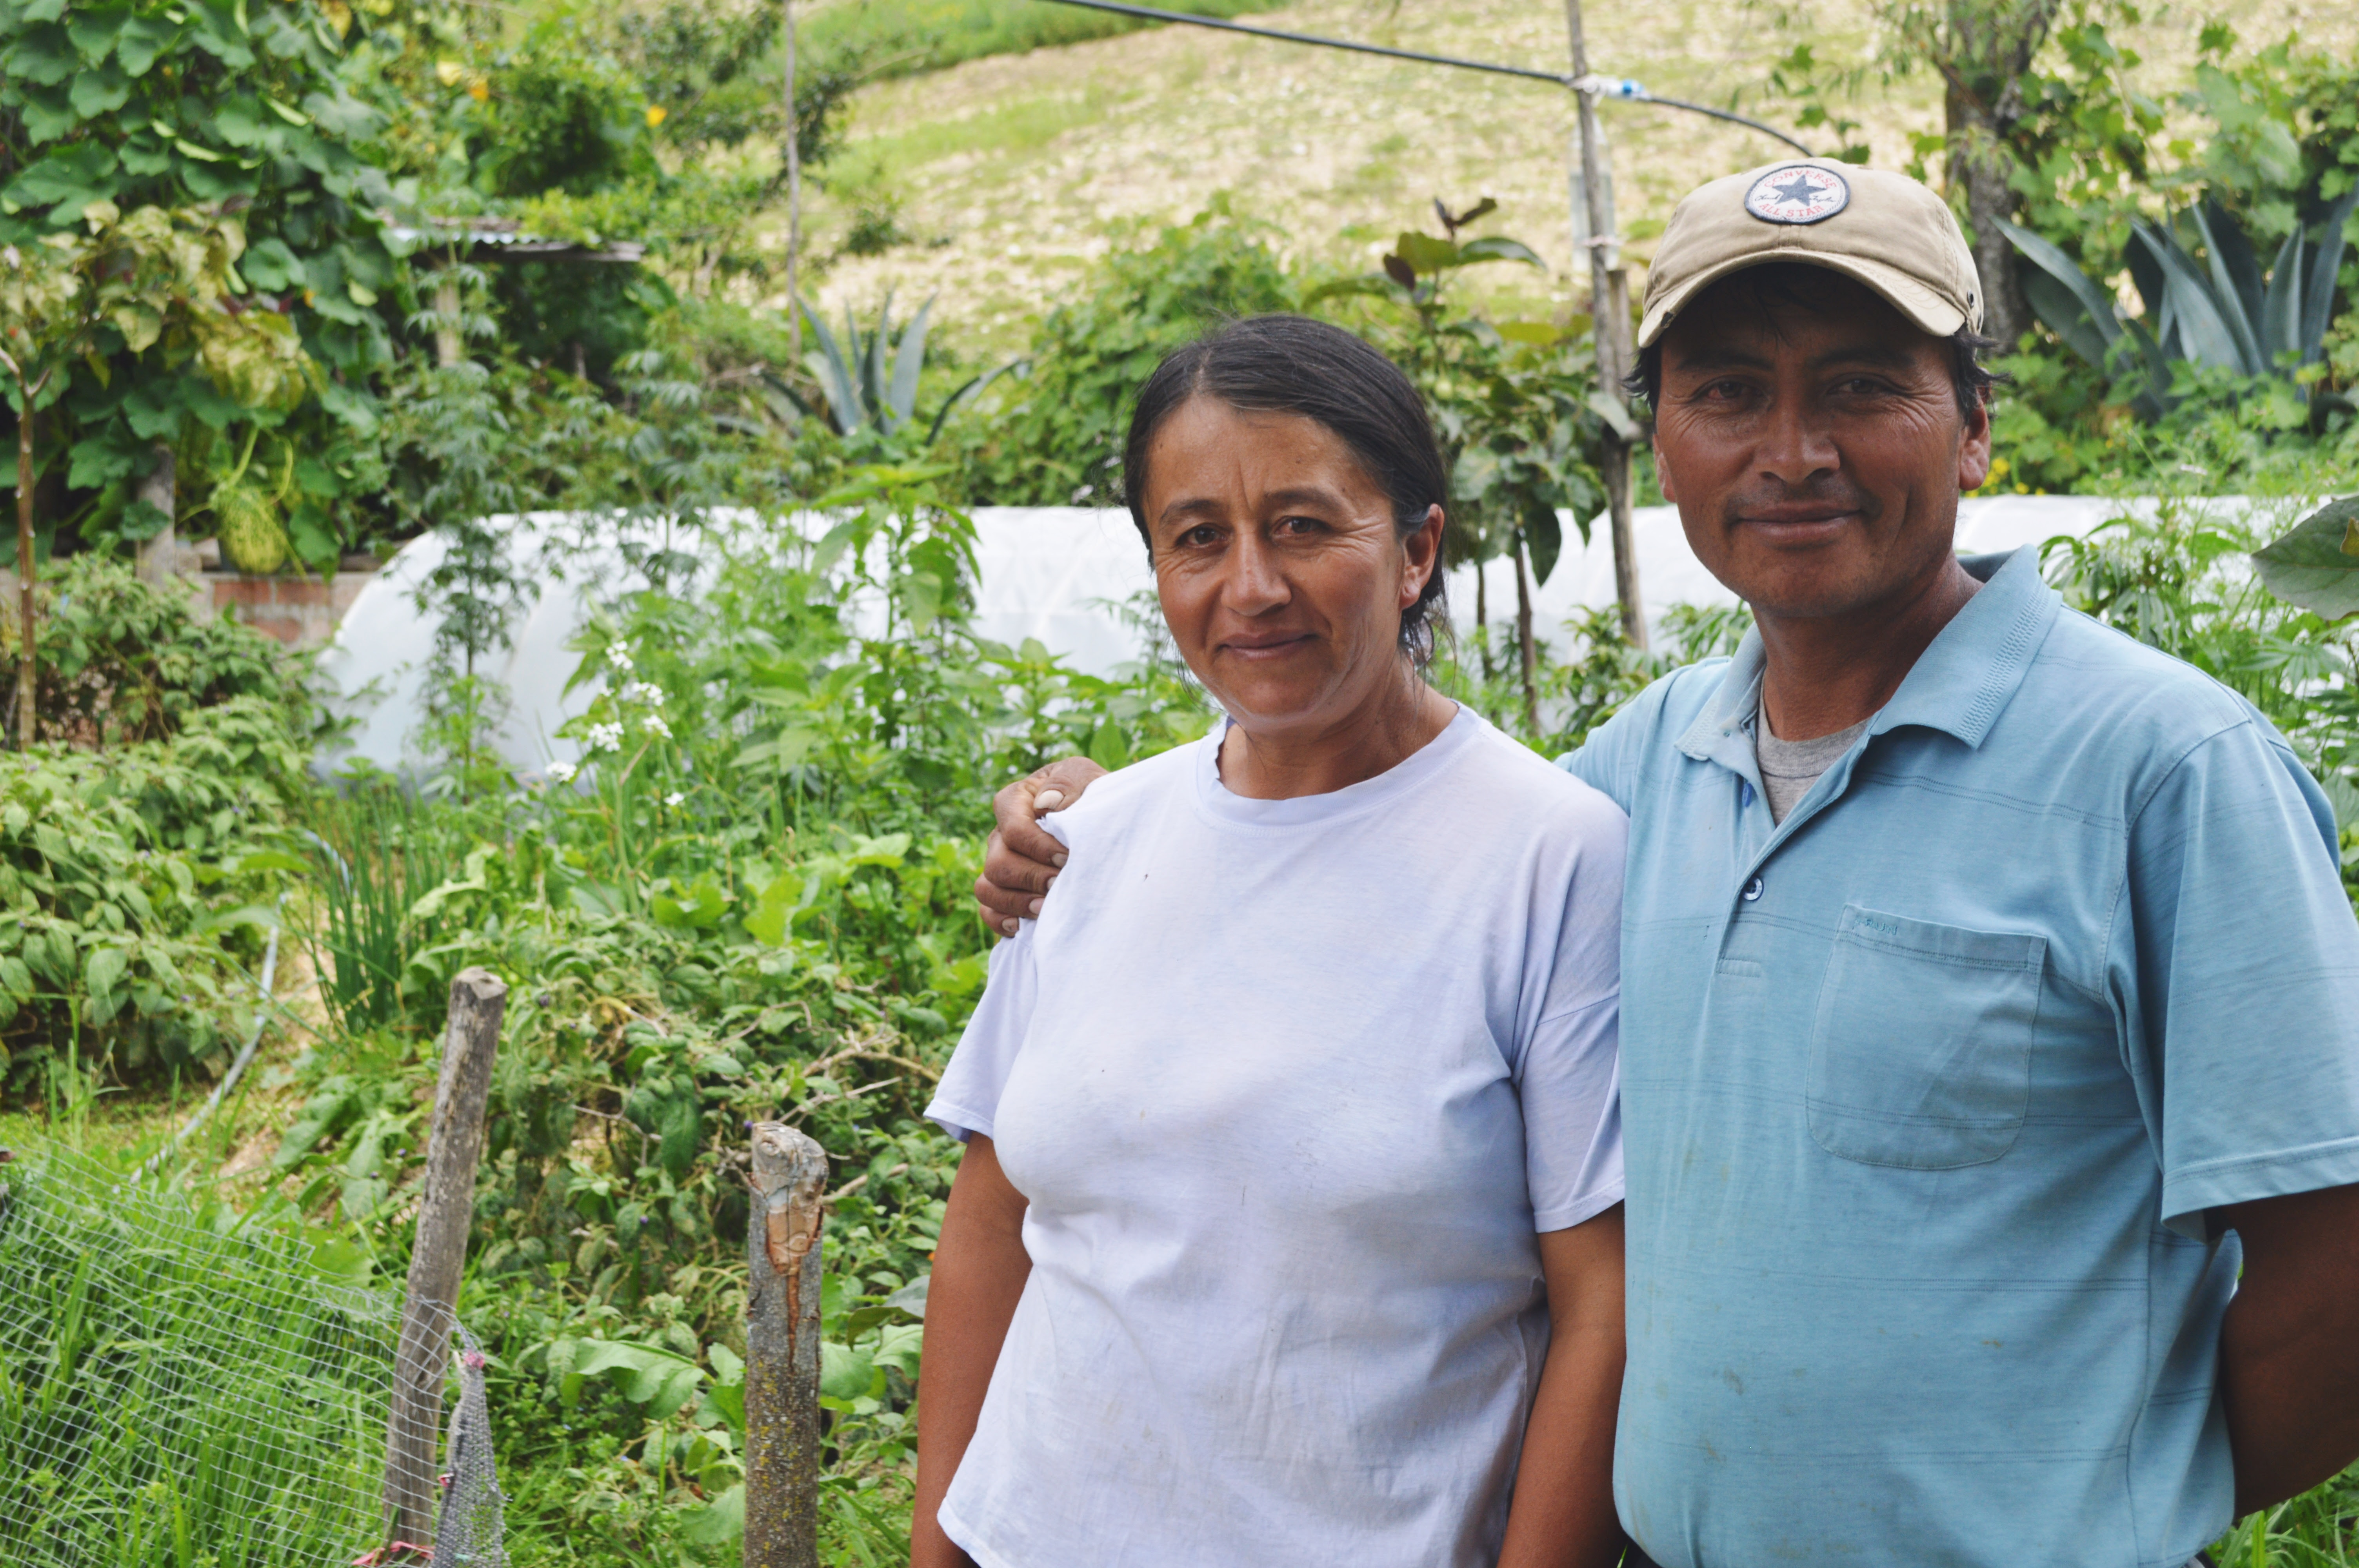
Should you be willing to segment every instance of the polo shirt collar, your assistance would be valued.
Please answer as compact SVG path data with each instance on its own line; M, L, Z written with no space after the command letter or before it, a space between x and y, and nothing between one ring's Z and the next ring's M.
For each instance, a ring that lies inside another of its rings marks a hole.
M1985 585L1937 635L1869 726L1871 737L1911 724L1943 730L1976 749L2016 693L2060 609L2060 596L2040 578L2036 548L2023 547L2009 553L1965 557L1962 564ZM1750 630L1728 664L1713 697L1678 742L1680 751L1700 761L1714 760L1749 775L1755 746L1748 728L1758 709L1767 656L1757 630Z

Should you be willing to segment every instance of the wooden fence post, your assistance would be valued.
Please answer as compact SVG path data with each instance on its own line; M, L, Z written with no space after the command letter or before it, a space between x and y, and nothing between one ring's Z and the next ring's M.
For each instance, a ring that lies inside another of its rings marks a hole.
M424 1545L432 1531L436 1511L435 1463L455 1304L468 1243L476 1176L484 1147L486 1103L508 988L486 969L473 967L454 977L449 999L448 1023L427 1148L427 1167L405 1297L388 1428L386 1499L387 1541Z
M825 1153L814 1140L780 1123L761 1123L753 1128L747 1353L745 1370L745 1568L817 1568L817 1498L821 1436L820 1411L821 1259L820 1242L828 1166Z

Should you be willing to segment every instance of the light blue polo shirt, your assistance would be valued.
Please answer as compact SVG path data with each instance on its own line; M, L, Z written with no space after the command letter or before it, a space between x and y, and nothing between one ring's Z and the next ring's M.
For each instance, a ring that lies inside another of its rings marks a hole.
M2207 1238L2208 1208L2359 1181L2359 931L2339 881L2332 810L2281 738L2251 706L2191 668L2062 608L2028 550L1968 564L1987 584L1944 629L1854 747L1777 826L1761 795L1752 731L1764 662L1759 641L1659 681L1564 762L1631 816L1623 947L1622 1076L1627 1189L1629 1355L1614 1468L1617 1503L1631 1535L1666 1568L1928 1564L2013 1568L2179 1568L2231 1522L2233 1476L2216 1369L2217 1332L2239 1268L2237 1242Z

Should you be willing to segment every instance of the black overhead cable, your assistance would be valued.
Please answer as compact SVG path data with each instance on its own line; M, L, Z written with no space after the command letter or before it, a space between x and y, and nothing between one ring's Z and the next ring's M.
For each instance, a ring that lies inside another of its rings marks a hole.
M1605 98L1649 103L1692 112L1754 129L1793 146L1805 156L1815 156L1808 146L1791 135L1760 121L1711 106L1653 95L1635 81L1590 78L1586 82L1567 74L1245 25L1229 20L1108 0L1049 0L1058 3L1164 22L1209 27L1304 45L1323 47L1429 64L1545 81L1566 89L1592 91Z

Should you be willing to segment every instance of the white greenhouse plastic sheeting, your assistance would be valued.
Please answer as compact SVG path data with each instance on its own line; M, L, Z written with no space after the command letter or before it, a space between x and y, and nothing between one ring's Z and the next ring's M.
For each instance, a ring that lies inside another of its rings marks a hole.
M1106 676L1141 653L1138 633L1118 611L1125 604L1151 611L1152 577L1134 526L1124 510L1051 508L978 508L977 633L1013 645L1032 637L1084 672ZM413 768L435 623L417 609L414 590L444 557L445 541L429 534L408 544L353 601L320 664L336 710L355 721L348 736L321 756L324 771L355 756L397 773ZM563 721L584 711L598 687L594 681L564 693L580 658L567 645L591 615L601 584L626 576L618 552L592 549L567 553L565 579L551 581L519 619L510 649L494 655L481 672L505 687L510 699L496 747L512 768L537 774L551 761L579 762L579 746L555 733ZM2153 505L2106 498L2012 496L1962 501L1956 546L1967 555L2009 549L2062 535L2083 535L2108 519ZM1674 605L1726 606L1736 601L1690 551L1674 507L1639 508L1634 519L1642 595L1650 628ZM1577 611L1614 603L1613 560L1602 516L1585 546L1567 519L1565 555L1535 596L1535 625L1541 642L1562 645L1564 622ZM1512 622L1515 602L1514 568L1503 559L1488 563L1485 598L1494 622ZM1476 585L1471 567L1451 574L1451 616L1462 632L1473 626ZM554 517L520 519L510 536L520 560L538 559ZM2240 515L2244 503L2222 499L2205 504ZM855 605L855 622L874 620L875 607Z

